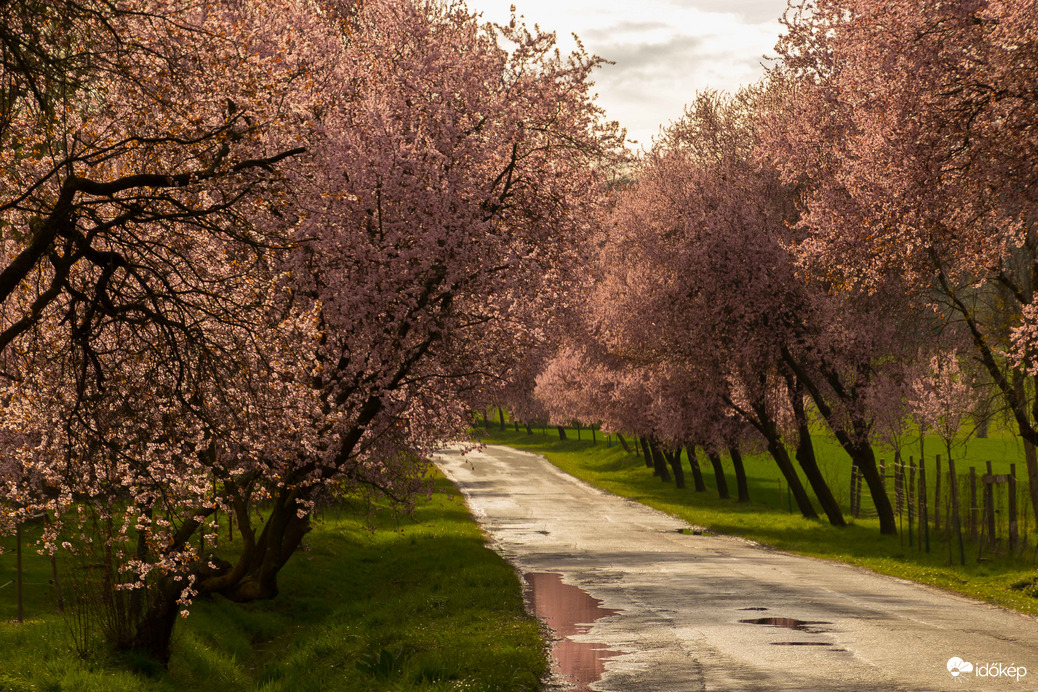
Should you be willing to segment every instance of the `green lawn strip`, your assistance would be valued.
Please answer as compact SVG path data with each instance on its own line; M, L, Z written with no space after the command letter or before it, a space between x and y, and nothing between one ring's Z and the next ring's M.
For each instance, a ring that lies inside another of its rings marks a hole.
M14 625L14 585L0 591L0 690L184 690L188 689L255 690L536 690L547 663L537 621L525 613L519 584L513 568L484 545L483 537L452 485L438 477L432 500L420 504L413 517L393 517L387 510L369 518L344 507L328 509L308 538L308 550L292 558L279 578L281 593L273 600L238 605L217 597L193 603L188 617L178 622L168 673L131 657L78 657L71 648L63 618L56 613L48 582L50 566L46 559L26 560L26 625ZM12 551L0 555L0 585L13 578L14 562Z
M581 439L560 440L551 428L546 435L501 431L493 425L482 441L538 452L564 471L608 492L640 502L717 533L747 538L784 551L857 565L881 573L944 588L978 599L1038 616L1038 588L1035 584L1033 529L1030 545L1022 555L993 557L984 552L978 564L977 548L966 542L966 566L960 566L956 543L953 564L949 564L949 543L939 535L932 535L929 555L900 536L879 536L877 519L860 518L843 528L834 528L823 520L808 520L788 510L786 493L779 494L776 482L779 472L767 455L744 456L752 502L743 504L717 498L712 470L705 463L703 470L709 491L696 494L688 477L689 489L679 490L653 476L640 457L625 453L614 438L608 448L600 434L594 446L585 430ZM841 462L832 453L820 455L820 463L827 468ZM728 484L734 496L734 474L728 465ZM571 429L567 436L576 438Z

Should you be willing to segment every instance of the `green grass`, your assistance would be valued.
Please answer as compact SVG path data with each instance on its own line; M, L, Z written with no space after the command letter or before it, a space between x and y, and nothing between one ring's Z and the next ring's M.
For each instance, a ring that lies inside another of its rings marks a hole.
M292 690L536 690L547 663L537 621L524 612L520 587L513 569L484 545L482 534L454 490L444 479L437 479L437 493L411 517L393 518L387 511L372 520L344 508L328 510L308 539L309 551L294 556L280 575L281 593L276 599L246 604L233 604L219 597L194 603L189 617L177 622L169 671L157 670L146 662L112 656L82 660L72 650L63 618L55 612L49 561L31 552L25 553L26 625L10 622L15 615L14 584L0 589L0 690ZM13 551L0 555L0 585L14 578Z
M779 493L777 468L767 455L744 455L751 500L750 504L718 499L710 464L702 464L708 492L695 493L684 461L689 489L677 490L673 483L662 483L645 465L642 457L626 454L613 437L609 447L599 432L597 444L592 445L588 431L583 431L581 441L576 441L573 429L566 433L571 439L561 442L552 427L543 436L537 427L533 436L492 426L484 442L508 445L540 453L561 469L604 490L630 498L717 533L745 537L785 551L853 564L887 574L932 585L1038 616L1038 589L1034 564L1034 531L1032 522L1029 547L1014 556L1004 555L992 557L985 552L979 563L976 547L967 544L966 566L959 566L957 547L954 562L949 558L949 543L933 534L930 554L919 549L918 545L909 546L905 536L880 536L878 520L870 518L849 519L852 525L842 528L831 527L825 520L809 520L789 511L785 492ZM816 444L819 462L834 485L845 477L849 486L849 460L837 446L820 441ZM1011 457L993 459L996 473L1010 464ZM734 472L725 460L729 487L734 497ZM927 455L939 451L939 441L928 442ZM844 504L850 494L846 489L842 494ZM1018 474L1022 473L1022 463L1018 463ZM983 447L974 441L976 451ZM1025 504L1020 512L1030 511Z

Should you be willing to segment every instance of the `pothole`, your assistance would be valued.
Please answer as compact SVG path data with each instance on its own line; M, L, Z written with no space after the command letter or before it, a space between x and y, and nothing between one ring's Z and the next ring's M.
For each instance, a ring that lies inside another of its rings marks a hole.
M527 585L526 596L534 611L535 615L544 620L559 638L552 646L552 654L557 662L561 674L579 691L589 690L589 685L600 679L604 671L605 659L621 655L621 652L608 650L605 644L573 641L572 635L587 634L595 620L621 612L601 607L601 601L592 597L580 588L563 583L559 573L529 573L524 575Z
M807 628L817 625L827 625L832 623L824 621L803 621L791 618L767 617L762 618L744 619L739 621L740 623L772 626L800 631L812 631Z

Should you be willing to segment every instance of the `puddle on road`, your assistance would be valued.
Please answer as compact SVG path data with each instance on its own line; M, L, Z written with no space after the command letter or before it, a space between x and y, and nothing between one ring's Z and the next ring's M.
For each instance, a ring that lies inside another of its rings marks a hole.
M763 625L767 625L801 631L813 631L808 629L810 626L831 624L830 622L820 621L802 621L790 618L766 617L762 618L745 619L738 621L741 623Z
M607 650L603 644L572 641L571 635L586 634L596 619L616 614L621 611L602 608L600 600L594 598L579 588L562 582L560 573L529 573L524 575L528 584L526 596L537 616L543 619L561 639L554 642L552 652L562 674L580 691L587 691L591 683L600 679L604 671L605 658L620 656L621 652Z

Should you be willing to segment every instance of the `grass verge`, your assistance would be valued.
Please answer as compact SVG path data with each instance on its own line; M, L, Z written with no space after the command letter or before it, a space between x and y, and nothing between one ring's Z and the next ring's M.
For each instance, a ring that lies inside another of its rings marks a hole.
M915 543L910 547L906 536L880 536L878 519L850 519L851 525L836 529L823 520L808 520L788 510L785 499L776 488L777 468L767 455L744 455L752 502L742 503L718 498L709 465L703 466L708 492L697 493L692 489L677 490L672 483L661 483L645 465L641 457L627 453L614 441L608 447L600 434L593 445L586 430L582 440L570 439L561 442L550 428L548 434L504 431L493 425L482 441L493 444L502 444L539 453L562 470L608 492L637 501L717 533L743 537L789 552L848 563L883 573L947 589L1038 617L1038 583L1035 568L1035 545L1015 555L978 555L977 547L966 545L966 566L960 566L957 544L950 545L940 533L932 536L929 554ZM829 468L837 462L832 457L820 457L820 464ZM734 476L728 468L728 482L734 494Z
M244 690L462 690L511 691L537 689L547 663L537 621L525 613L515 570L484 545L482 534L452 486L440 477L432 500L419 506L413 517L394 518L387 512L372 519L342 508L327 511L308 538L309 550L294 557L280 574L281 593L276 599L241 605L217 597L195 603L188 618L178 621L169 670L158 670L144 661L108 656L84 660L73 652L63 618L55 611L50 561L28 550L25 554L26 624L15 624L14 584L0 589L0 690L176 690L199 689ZM0 585L14 579L14 554L9 548L0 557Z

